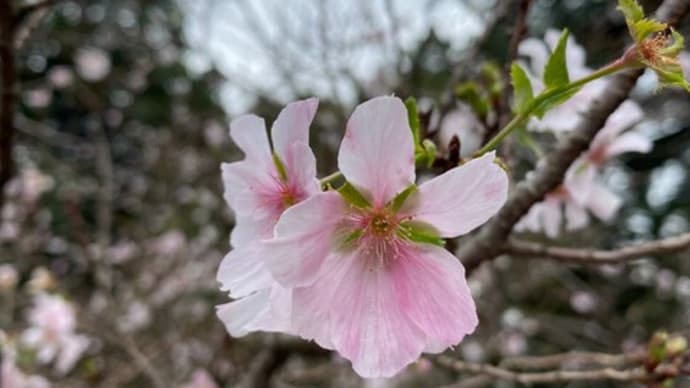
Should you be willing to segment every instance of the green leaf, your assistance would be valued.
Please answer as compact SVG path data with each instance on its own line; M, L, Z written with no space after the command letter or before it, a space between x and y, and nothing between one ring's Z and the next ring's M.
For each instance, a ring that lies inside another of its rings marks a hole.
M624 14L626 21L629 25L640 20L644 18L644 13L643 9L636 0L619 0L617 8Z
M272 156L274 164L278 172L280 179L284 182L288 181L288 177L286 169L283 163L275 152L274 154L273 152Z
M348 203L356 207L361 208L365 208L370 207L370 204L363 194L360 193L353 185L346 181L337 191Z
M534 98L531 83L525 71L518 63L514 62L511 67L511 77L513 85L514 94L513 101L513 112L517 114L525 111Z
M416 99L414 97L410 97L406 99L405 104L408 114L408 119L411 130L412 130L415 147L419 144L420 139L419 132L420 122L416 103Z
M665 48L660 50L660 53L665 56L669 56L674 57L678 56L684 47L684 37L679 33L675 29L671 28L671 35L673 39L673 44Z
M403 238L410 241L439 246L444 246L445 242L438 234L438 232L432 227L424 223L412 221L401 222L398 228L398 235Z
M437 149L435 144L429 139L423 139L422 146L415 151L415 162L416 166L423 166L428 168L432 166L436 158Z
M566 60L566 46L569 33L567 29L564 29L553 52L548 60L544 70L544 79L545 89L555 88L561 86L566 85L570 82L568 72Z
M568 89L553 91L539 95L536 99L537 100L537 105L533 112L538 118L542 118L545 113L549 110L561 104L569 99L581 89L579 88L575 88L571 89Z
M386 206L390 208L393 212L397 212L402 206L411 194L417 191L417 187L414 183L409 186L404 190L396 195L397 196L386 205Z
M471 106L475 113L481 117L486 117L490 107L489 101L480 93L478 85L472 81L468 81L458 85L455 90L456 96L461 100L468 103Z

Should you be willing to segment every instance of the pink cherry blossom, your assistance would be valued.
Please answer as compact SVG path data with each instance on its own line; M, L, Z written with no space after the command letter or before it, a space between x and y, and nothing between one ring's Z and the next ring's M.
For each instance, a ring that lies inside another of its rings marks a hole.
M463 267L457 258L436 244L439 240L467 233L487 221L503 204L507 195L507 174L496 164L492 153L462 165L426 182L414 190L415 171L413 142L404 105L397 97L378 97L358 106L349 120L338 158L339 170L362 197L341 195L334 191L319 193L286 210L276 226L273 239L267 242L263 257L276 279L287 287L298 287L293 290L292 323L294 332L327 348L334 349L351 361L356 372L365 377L385 377L393 375L418 358L422 352L438 352L458 343L475 329L478 320L474 303L465 279Z
M61 373L67 373L81 356L90 343L88 337L75 333L76 325L76 313L73 306L61 297L47 294L39 294L35 297L33 306L28 313L28 321L31 326L22 333L22 340L24 344L37 349L37 360L42 363L48 363L54 360L56 369Z
M3 348L2 361L0 367L0 386L4 388L50 388L51 384L43 377L36 375L30 375L23 372L16 366L14 350L3 344Z
M241 336L255 330L274 331L285 331L289 329L289 311L291 291L282 287L274 281L261 259L261 240L272 237L272 231L279 218L287 208L320 191L320 186L316 176L316 160L308 144L309 129L319 102L313 98L288 104L281 112L273 125L271 133L273 146L271 151L263 119L253 115L240 116L231 123L231 137L245 154L245 160L223 164L222 169L226 200L236 214L236 225L231 236L231 243L234 248L223 260L218 271L217 279L222 285L221 289L229 292L230 297L242 299L218 306L217 313L231 335Z
M589 212L601 220L608 222L615 216L622 204L622 199L598 180L598 174L604 164L612 158L626 152L648 152L653 145L649 139L634 131L623 132L641 120L644 114L636 103L625 101L608 119L605 125L594 138L588 150L581 155L567 171L564 184L546 195L543 201L534 205L516 226L516 230L528 230L534 232L543 232L552 239L558 236L565 221L565 229L570 231L582 228L589 223Z

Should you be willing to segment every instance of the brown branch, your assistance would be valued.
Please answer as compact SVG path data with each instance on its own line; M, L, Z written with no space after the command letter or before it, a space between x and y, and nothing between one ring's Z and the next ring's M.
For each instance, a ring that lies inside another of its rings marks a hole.
M585 264L604 264L617 263L646 256L651 256L669 254L679 252L690 248L690 233L687 233L668 238L646 242L640 244L612 250L605 250L585 249L551 246L544 244L515 239L511 239L507 245L505 253L526 258L547 258L561 261Z
M44 0L36 3L24 6L20 8L17 12L12 25L16 28L21 24L34 13L45 10L58 2L60 0Z
M578 125L568 136L561 139L550 154L544 158L530 176L516 186L503 207L492 220L485 224L478 234L466 240L457 253L465 265L469 273L484 261L492 259L501 253L503 246L513 227L530 208L534 204L542 199L544 195L561 183L566 171L574 160L585 150L609 116L626 98L642 71L634 70L619 74L612 78L604 91L590 106L588 111L584 112ZM690 9L690 2L683 0L665 0L656 12L656 17L674 25Z
M519 356L507 358L500 362L500 366L508 369L533 370L562 367L567 365L572 366L596 365L600 367L614 367L618 368L628 366L635 363L640 363L648 357L645 351L639 352L620 354L613 354L593 352L577 351L569 351L571 352L542 356Z
M16 68L14 48L14 42L15 34L13 1L0 1L0 64L1 68L0 75L0 83L2 90L0 97L0 209L4 202L4 188L12 177L14 169L12 153L14 134L14 120L16 100Z
M505 368L499 367L489 364L475 363L456 360L446 356L439 356L435 361L440 365L458 372L462 372L487 375L497 379L512 381L524 384L549 383L562 382L604 380L629 381L641 381L648 377L644 369L640 367L628 369L620 370L609 367L599 369L587 370L559 370L540 372L516 372Z

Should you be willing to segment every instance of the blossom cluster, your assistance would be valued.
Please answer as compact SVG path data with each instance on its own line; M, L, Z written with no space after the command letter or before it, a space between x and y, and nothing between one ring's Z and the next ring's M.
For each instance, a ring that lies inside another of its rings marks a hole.
M505 203L508 187L507 173L494 162L495 154L490 152L416 186L415 144L405 105L396 97L377 97L358 106L349 118L338 156L338 165L345 182L335 191L328 183L322 188L316 177L316 160L308 144L309 129L319 103L313 98L289 104L273 122L270 143L263 120L253 115L240 116L231 123L230 136L246 155L244 160L222 165L225 198L237 217L231 237L232 248L218 269L218 280L234 301L218 306L218 315L231 335L240 336L256 330L284 332L312 340L324 348L332 349L351 361L355 371L364 377L390 377L418 358L422 352L436 353L456 344L473 332L479 321L461 262L443 247L444 239L466 234L487 221Z
M622 199L603 184L600 179L601 171L607 162L618 155L628 152L649 152L653 146L651 140L630 128L642 121L644 114L638 104L631 100L626 100L611 114L586 151L570 166L562 185L546 195L543 201L534 205L516 226L517 230L536 232L543 232L549 237L554 238L560 234L562 227L569 231L580 229L588 225L590 220L589 212L602 221L611 221L622 205ZM528 127L531 131L549 131L558 135L568 133L574 129L579 120L579 116L606 86L608 81L604 79L598 79L586 85L569 100L549 111L540 119L533 118ZM546 62L549 50L555 48L560 32L553 30L548 30L543 41L536 38L529 38L519 44L519 53L529 59L531 72L538 75ZM570 38L566 51L569 72L576 77L581 77L593 71L586 65L585 50ZM538 85L540 77L534 76L532 82Z

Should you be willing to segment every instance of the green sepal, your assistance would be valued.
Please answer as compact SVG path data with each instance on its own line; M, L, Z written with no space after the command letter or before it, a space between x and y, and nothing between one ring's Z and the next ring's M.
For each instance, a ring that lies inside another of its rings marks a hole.
M407 109L409 123L413 136L415 147L419 144L420 138L419 132L420 124L419 116L416 103L416 99L414 97L410 97L405 100L405 105Z
M410 195L417 191L417 185L413 183L405 189L396 195L395 198L385 205L394 212L399 211L403 205Z
M445 241L439 236L437 231L432 227L424 223L413 221L405 221L399 224L397 233L400 237L410 241L426 244L429 244L442 247L445 245Z
M353 185L346 181L337 191L345 200L349 204L359 208L365 208L370 207L370 203L363 194L358 191Z
M570 83L566 58L566 51L567 41L569 33L567 29L564 29L553 52L548 59L547 63L545 66L543 80L545 85L545 89L551 89L566 85Z
M272 157L273 161L280 178L283 182L287 182L288 178L287 172L285 167L283 163L275 152L272 155Z
M361 229L357 229L344 236L341 241L339 247L342 249L347 249L350 247L363 235L364 231Z
M533 91L530 79L525 71L518 63L514 62L511 67L511 77L513 85L513 106L512 108L513 112L517 114L526 111L530 104L534 99Z

